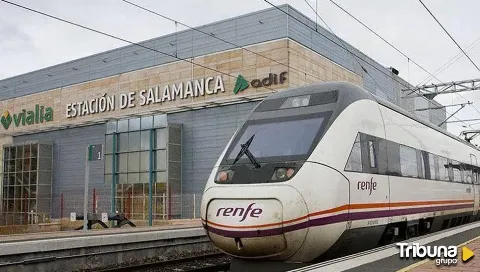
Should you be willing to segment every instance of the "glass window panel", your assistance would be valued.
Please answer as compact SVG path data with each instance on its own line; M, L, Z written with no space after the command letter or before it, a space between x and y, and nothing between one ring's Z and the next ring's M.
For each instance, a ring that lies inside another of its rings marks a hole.
M17 155L16 153L16 158L23 158L23 146L18 146L16 147Z
M38 162L36 161L39 159L35 158L31 158L31 162L29 163L31 163L31 167L30 169L34 171L36 171L38 167L37 166Z
M30 184L37 184L37 172L31 172L30 175Z
M420 153L420 161L419 165L420 169L419 176L420 178L424 178L426 177L425 173L424 160L422 153Z
M135 153L129 153L128 156L128 172L139 172L139 166L140 162L139 155L141 153L137 152L133 152Z
M136 131L140 130L140 118L131 118L133 119L129 119L129 131Z
M461 170L460 167L461 167L458 161L452 161L451 167L452 169L453 177L453 181L456 182L462 182Z
M24 158L28 158L31 157L31 149L29 144L27 145L25 145L24 148Z
M112 169L113 157L112 155L105 155L105 164L104 162L105 170L105 174L110 174L112 173Z
M435 180L439 177L436 176L435 165L435 156L433 154L429 153L428 155L429 159L430 178L433 180Z
M374 141L370 141L372 140L368 141L369 152L369 156L370 166L371 168L375 168L376 166L376 150Z
M107 183L111 184L112 182L112 175L105 175L104 182Z
M416 150L412 148L406 146L400 145L400 160L401 170L402 176L407 177L418 177L418 172L417 161Z
M139 183L139 173L129 173L128 176L128 183L130 184L134 184Z
M154 116L154 128L160 128L167 127L167 116L164 114L160 115L158 115Z
M19 172L23 171L23 162L22 158L17 158L16 161L16 171Z
M117 145L118 143L118 152L127 152L128 150L128 133L120 133L122 134L118 134L118 140Z
M156 178L155 182L158 183L166 183L166 181L167 177L166 172L157 172L155 173L156 177L154 178Z
M38 145L36 144L32 144L31 147L31 157L38 157Z
M113 150L113 135L106 135L105 142L105 154L112 154Z
M112 134L116 132L117 130L117 121L109 121L111 122L107 122L107 126L106 131L107 134Z
M141 150L149 150L150 148L150 131L148 130L144 131L141 131Z
M167 140L167 130L165 129L157 129L156 132L156 149L164 149L166 148Z
M466 167L468 166L464 165L464 183L472 184L473 182L472 176L472 172L471 167Z
M129 120L127 119L125 120L119 120L117 124L117 132L127 132L129 130L128 126Z
M149 183L149 173L140 173L140 181L138 182L143 183Z
M361 149L360 136L358 133L354 143L348 159L347 162L345 169L347 171L349 171L362 172L362 168Z
M128 170L128 154L119 154L117 158L118 158L118 172L122 173L126 173Z
M140 132L138 131L136 132L130 132L129 135L129 151L139 151L140 149Z
M129 181L128 180L127 174L119 174L118 177L118 183L121 184L125 184Z
M448 164L448 162L446 158L439 156L438 159L438 163L439 175L438 179L444 181L449 181Z
M10 147L10 157L11 155L10 159L15 159L16 157L16 148L14 147Z
M142 130L149 129L153 128L153 116L143 116L141 119L141 128Z
M143 172L148 172L149 170L149 152L141 152L140 155L140 171Z
M159 171L163 171L166 170L166 164L167 166L166 159L166 150L158 150L154 153L156 153L156 166L155 170Z

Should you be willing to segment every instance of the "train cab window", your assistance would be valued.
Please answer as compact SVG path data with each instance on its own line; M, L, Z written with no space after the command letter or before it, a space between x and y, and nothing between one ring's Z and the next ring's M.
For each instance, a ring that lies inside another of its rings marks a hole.
M449 181L449 173L448 160L444 157L438 156L438 164L437 162L439 174L438 179L444 181Z
M377 154L375 146L375 142L371 140L368 141L369 158L370 168L376 168L377 166L377 158L376 154Z
M400 145L400 163L402 176L407 177L418 177L419 175L418 170L417 157L417 153L415 149L407 146Z
M452 168L453 181L456 182L462 182L462 178L461 167L460 163L457 161L452 161L451 165L450 163L451 170Z
M436 174L437 170L436 172L435 165L436 165L435 160L435 155L428 153L428 157L430 174L430 179L435 180L438 178Z
M357 134L356 138L350 153L345 169L347 171L361 172L363 171L362 166L361 145L360 134Z

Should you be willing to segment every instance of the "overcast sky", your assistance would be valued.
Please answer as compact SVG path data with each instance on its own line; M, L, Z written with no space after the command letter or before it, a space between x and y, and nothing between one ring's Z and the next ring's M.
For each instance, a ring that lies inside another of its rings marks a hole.
M128 44L94 33L0 2L0 79L6 78L122 46ZM434 72L447 62L459 54L459 50L425 9L418 0L395 1L391 0L334 0L430 72ZM119 0L68 0L10 0L13 2L36 9L136 42L175 32L174 23L134 7ZM415 85L422 82L428 75L355 21L328 0L317 0L318 12L336 34L386 67L392 66L400 71L400 76ZM265 0L177 0L173 1L131 0L133 2L146 7L191 26L197 26L271 7ZM480 10L480 1L472 0L423 0L426 5L475 62L480 66L480 28L478 28L478 10ZM437 76L441 81L447 81L480 78L480 73L464 55ZM474 102L474 106L480 111L480 96L476 91L452 95L443 95L435 99L445 105L460 103L469 100ZM314 20L316 15L307 5L304 0L268 0L276 5L288 3ZM468 106L455 116L461 119L480 118L480 114L472 106ZM462 130L461 123L449 124L448 130L457 135ZM470 122L474 128L480 128L480 122ZM456 111L457 107L449 107L448 112ZM307 0L315 7L316 0ZM429 83L438 81L430 79Z

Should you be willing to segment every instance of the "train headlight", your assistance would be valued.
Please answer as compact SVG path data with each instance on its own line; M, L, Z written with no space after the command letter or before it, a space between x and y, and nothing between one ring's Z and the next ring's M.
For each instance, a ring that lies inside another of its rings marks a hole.
M291 97L287 98L280 108L283 109L295 107L302 107L309 106L310 100L310 95L305 95L307 96L303 96Z
M295 172L295 169L293 168L287 168L284 167L280 168L276 168L272 177L272 180L275 181L283 181L287 180L291 178Z
M215 181L218 182L222 183L231 181L233 177L234 173L234 171L230 170L221 170L223 171L219 171L216 176Z

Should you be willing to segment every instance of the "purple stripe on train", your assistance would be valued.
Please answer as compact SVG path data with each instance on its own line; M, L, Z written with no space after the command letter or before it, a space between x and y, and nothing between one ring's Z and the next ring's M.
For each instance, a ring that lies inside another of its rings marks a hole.
M388 210L372 211L349 213L351 214L346 213L308 220L297 224L269 229L241 231L233 231L220 229L204 224L204 228L210 232L223 236L235 238L254 237L261 237L277 235L310 227L332 224L349 220L359 220L377 218L382 218L392 216L396 216L419 213L456 209L471 208L473 204L459 204L455 205L437 206L430 207L408 208L404 209Z

